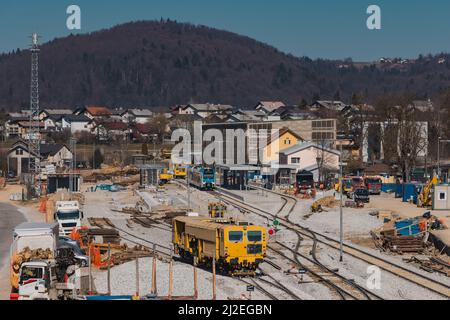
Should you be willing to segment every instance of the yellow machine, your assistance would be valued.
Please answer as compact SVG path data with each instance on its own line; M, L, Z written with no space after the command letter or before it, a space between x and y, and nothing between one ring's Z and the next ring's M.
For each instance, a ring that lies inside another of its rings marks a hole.
M166 184L172 180L173 178L173 174L166 168L164 169L162 169L159 175L159 179L160 185L162 185Z
M212 218L224 218L227 210L227 206L223 203L222 202L219 202L215 203L209 203L208 208L209 216Z
M435 175L427 184L423 186L421 191L418 197L418 199L417 203L418 207L431 207L433 203L433 188L438 184L439 180L437 176Z
M346 178L342 179L342 183L344 192L342 193L346 194L349 192L351 192L353 188L352 183L352 179L350 178ZM339 180L339 182L335 184L335 191L340 193L340 182L341 180Z
M216 258L216 265L221 272L231 275L253 275L257 267L264 259L266 255L267 241L267 232L265 228L261 226L250 225L246 222L242 222L224 219L216 219L201 217L178 216L173 219L173 242L175 250L182 258L194 262L205 265L211 265L214 257Z
M174 177L177 179L185 179L187 174L187 169L186 167L179 164L175 164L174 167Z

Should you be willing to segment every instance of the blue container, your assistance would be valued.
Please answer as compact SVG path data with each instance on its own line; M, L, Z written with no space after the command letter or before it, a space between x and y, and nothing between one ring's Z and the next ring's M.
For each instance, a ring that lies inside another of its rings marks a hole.
M382 186L381 191L387 193L391 192L395 192L396 190L396 186L398 185L394 183L390 183L388 184L382 184Z
M403 202L409 202L412 198L413 202L413 203L417 203L417 199L418 195L417 190L417 186L418 185L409 183L410 184L404 184L403 193Z
M395 187L395 198L403 198L403 184L396 184Z
M420 233L420 229L418 224L416 224L417 222L416 220L408 219L410 220L405 220L399 221L395 223L395 228L398 230L399 234L403 236L414 235L415 235ZM411 226L411 231L410 228L406 228L406 227ZM399 230L397 229L402 229L400 230ZM403 229L400 228L405 228Z

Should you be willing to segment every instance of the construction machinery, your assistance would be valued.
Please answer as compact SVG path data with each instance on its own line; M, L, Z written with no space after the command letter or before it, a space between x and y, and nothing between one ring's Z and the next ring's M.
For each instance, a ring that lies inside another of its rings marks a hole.
M434 187L438 184L439 180L436 174L434 177L423 186L417 200L417 206L420 207L432 207Z
M175 164L173 169L174 173L174 178L177 179L186 179L187 173L187 167L180 164Z
M174 176L172 172L169 169L165 168L161 170L159 174L159 181L160 185L164 185L168 183L172 180Z
M212 218L224 218L227 210L227 206L224 203L220 202L211 202L213 203L209 203L208 208L209 216Z
M195 264L212 265L215 260L220 271L226 274L235 276L254 275L259 264L263 262L266 255L267 245L267 230L262 226L252 225L246 222L229 219L216 219L201 217L178 216L173 219L173 242L175 251L181 258L189 261Z

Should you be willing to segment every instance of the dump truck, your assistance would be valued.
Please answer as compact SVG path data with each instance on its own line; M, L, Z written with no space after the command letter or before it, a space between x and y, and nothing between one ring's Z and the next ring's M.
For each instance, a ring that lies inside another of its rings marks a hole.
M73 229L82 226L83 213L80 209L79 201L57 201L56 204L56 211L54 215L55 221L57 221L59 225L59 233L64 236L70 235Z
M19 290L19 280L22 264L35 261L54 261L55 259L58 242L59 232L59 227L58 223L47 224L45 223L22 223L13 230L13 241L10 248L10 273L11 293L17 294Z

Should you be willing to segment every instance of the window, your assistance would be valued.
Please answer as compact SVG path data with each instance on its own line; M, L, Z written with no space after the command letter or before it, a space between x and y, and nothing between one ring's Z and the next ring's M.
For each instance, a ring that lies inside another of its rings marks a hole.
M243 239L243 232L241 231L230 231L228 234L229 241L236 242L241 242Z
M291 159L291 163L294 164L299 164L300 162L300 158L299 157L295 157Z
M284 142L285 145L291 145L291 140L290 139L286 139Z
M260 242L262 239L262 235L261 231L248 231L247 233L247 237L248 241L253 242Z
M16 151L16 155L23 155L23 150L21 149L17 149Z
M446 192L440 192L439 195L439 200L444 201L446 200Z

